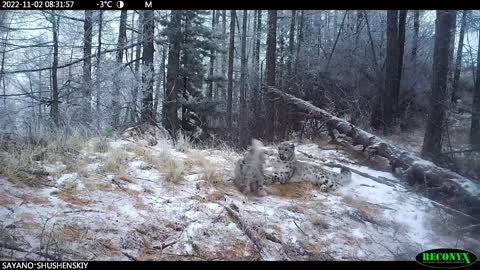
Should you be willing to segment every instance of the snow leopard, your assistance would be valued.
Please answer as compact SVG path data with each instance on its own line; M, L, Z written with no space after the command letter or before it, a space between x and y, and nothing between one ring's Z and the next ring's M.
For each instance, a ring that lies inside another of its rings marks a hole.
M290 142L283 142L278 147L278 155L276 164L274 166L272 174L269 177L268 181L274 183L301 182L311 182L320 186L320 190L324 192L336 189L338 183L340 182L345 183L351 180L351 171L342 167L340 174L324 168L320 165L310 162L297 160L295 154L295 145Z
M252 138L252 144L242 158L237 161L235 166L233 182L236 187L244 194L248 194L252 193L258 196L265 196L266 193L263 187L264 181L264 165L266 161L266 156L264 147L262 143L258 140Z

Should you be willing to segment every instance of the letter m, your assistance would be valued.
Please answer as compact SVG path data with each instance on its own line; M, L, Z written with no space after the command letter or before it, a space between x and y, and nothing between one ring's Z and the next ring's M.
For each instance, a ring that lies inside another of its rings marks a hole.
M145 1L145 8L152 8L152 1Z

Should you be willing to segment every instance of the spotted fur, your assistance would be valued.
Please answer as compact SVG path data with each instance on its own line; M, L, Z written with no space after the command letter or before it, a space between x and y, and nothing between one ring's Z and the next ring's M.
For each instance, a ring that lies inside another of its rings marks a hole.
M272 174L269 180L274 183L301 182L312 182L320 186L321 191L326 191L335 189L338 182L348 182L351 178L351 172L346 169L342 169L340 174L329 170L320 165L310 162L297 160L295 154L295 147L293 143L287 142L283 142L278 147L278 158Z

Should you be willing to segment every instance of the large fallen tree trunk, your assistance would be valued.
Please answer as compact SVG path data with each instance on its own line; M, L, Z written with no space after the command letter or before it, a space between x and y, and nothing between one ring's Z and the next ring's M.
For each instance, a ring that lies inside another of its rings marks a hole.
M451 171L440 167L429 161L424 160L413 154L390 144L380 138L357 127L350 123L331 114L326 111L319 108L304 100L295 97L270 86L266 90L266 95L272 99L283 99L292 109L302 113L307 118L314 119L325 122L329 135L332 140L336 140L335 130L339 133L345 135L351 139L351 143L355 146L360 145L363 147L362 151L366 151L369 158L377 155L386 158L390 163L393 174L416 191L421 193L426 197L469 215L478 221L480 220L480 210L479 185L464 177Z

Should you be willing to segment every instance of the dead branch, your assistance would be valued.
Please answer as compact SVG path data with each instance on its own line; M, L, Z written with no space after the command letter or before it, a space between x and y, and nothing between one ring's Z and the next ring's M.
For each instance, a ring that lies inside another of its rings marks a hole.
M226 206L224 206L228 214L233 220L236 224L237 223L242 230L254 244L258 252L261 253L263 249L263 245L262 242L261 237L257 235L257 233L253 228L243 221L240 217L235 211L230 208Z
M300 228L300 227L295 221L294 219L293 222L300 231L306 236L308 235Z
M138 258L134 257L136 256L131 255L124 251L122 251L122 254L127 257L133 261L138 261Z
M16 246L9 243L3 243L0 247L8 249L15 250L21 252L29 253L33 253L42 257L55 261L60 261L61 259L57 257L50 255L46 253L34 251L28 251L22 248Z
M92 212L101 213L105 213L102 211L91 209L84 209L86 210L80 209L82 210L76 210L66 211L62 212L65 214L70 213L88 212Z

